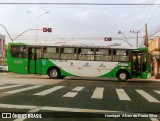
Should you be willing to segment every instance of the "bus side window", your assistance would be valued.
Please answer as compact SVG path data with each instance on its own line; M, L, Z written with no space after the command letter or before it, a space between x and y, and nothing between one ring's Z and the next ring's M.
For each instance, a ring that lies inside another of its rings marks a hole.
M95 54L95 60L102 61L111 61L111 50L109 49L96 49Z
M26 47L24 46L11 46L11 54L13 58L25 58L26 56Z
M94 49L88 48L82 48L80 51L78 48L78 59L81 60L94 60Z
M61 59L69 59L73 60L77 59L77 57L76 48L69 47L65 47L65 49L64 47L62 52L61 50Z
M59 47L44 47L43 50L43 58L48 58L59 59Z
M113 50L113 61L129 61L128 50Z
M41 59L42 57L42 50L40 49L36 49L36 59Z

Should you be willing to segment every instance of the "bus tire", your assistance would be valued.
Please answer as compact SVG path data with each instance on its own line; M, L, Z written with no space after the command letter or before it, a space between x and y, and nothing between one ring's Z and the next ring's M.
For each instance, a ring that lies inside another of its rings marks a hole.
M128 77L128 73L125 71L120 71L119 73L118 71L117 78L121 81L127 81Z
M52 79L60 79L61 75L60 77L61 73L60 75L60 70L58 68L52 67L54 68L50 68L48 72L48 76Z

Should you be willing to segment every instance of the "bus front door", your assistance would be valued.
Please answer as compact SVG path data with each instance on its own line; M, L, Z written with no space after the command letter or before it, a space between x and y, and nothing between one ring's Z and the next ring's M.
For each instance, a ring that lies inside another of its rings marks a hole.
M133 51L132 54L132 64L131 71L132 75L131 73L132 77L137 77L135 78L142 76L142 52L138 51Z
M35 48L32 47L28 48L28 69L29 67L28 72L30 74L41 74L42 67L41 63L41 59L42 53L41 52L41 48Z

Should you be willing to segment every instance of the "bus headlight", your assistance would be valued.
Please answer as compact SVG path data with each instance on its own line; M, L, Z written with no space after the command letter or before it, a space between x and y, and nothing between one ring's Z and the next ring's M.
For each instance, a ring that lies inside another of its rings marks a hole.
M27 66L25 66L24 69L27 70Z

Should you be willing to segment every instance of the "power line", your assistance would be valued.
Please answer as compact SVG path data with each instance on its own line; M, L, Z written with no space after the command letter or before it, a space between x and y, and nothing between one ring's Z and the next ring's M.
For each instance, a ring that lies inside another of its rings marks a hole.
M149 36L151 37L155 35L159 32L160 32L160 29L158 30L154 33Z
M152 30L149 34L150 34L154 33L160 29L160 27L155 28L157 29Z
M149 1L150 0L147 0L146 4L143 8L143 9L139 15L138 17L140 18L144 15L144 11ZM138 26L136 25L140 24L138 23L138 19L137 19L134 25Z
M151 15L149 17L149 15L145 18L147 19L144 19L145 22L143 23L149 23L149 22L151 19L155 14L158 10L160 6L156 6L158 7L156 8L155 9L151 14L150 12ZM157 1L155 0L153 3L155 3ZM149 13L149 12L150 11L146 12ZM151 9L151 8L150 7L150 9Z
M158 10L160 6L157 6L157 7L150 17L151 18L147 18L149 19L145 22L148 23Z
M46 3L20 3L16 2L14 3L0 3L0 5L85 5L100 6L159 6L160 4L158 3L146 3L148 4L144 3L48 3L50 2Z
M143 24L142 23L140 27L141 29L140 30L143 28L142 26L144 23L147 23L149 19L153 16L153 12L151 16L150 15L152 11L151 10L152 5L148 6L150 8L146 9L146 12L143 12L143 15L139 17L142 17L142 19L139 21L139 23L137 24L137 27L141 22L144 22ZM156 0L154 0L151 4L154 4ZM147 21L146 22L144 22L147 19ZM145 15L147 13L147 15ZM156 12L156 11L153 11ZM145 7L146 7L147 5ZM158 6L157 6L158 7ZM151 12L150 11L151 11ZM149 14L150 13L150 14ZM148 18L148 19L147 18Z

